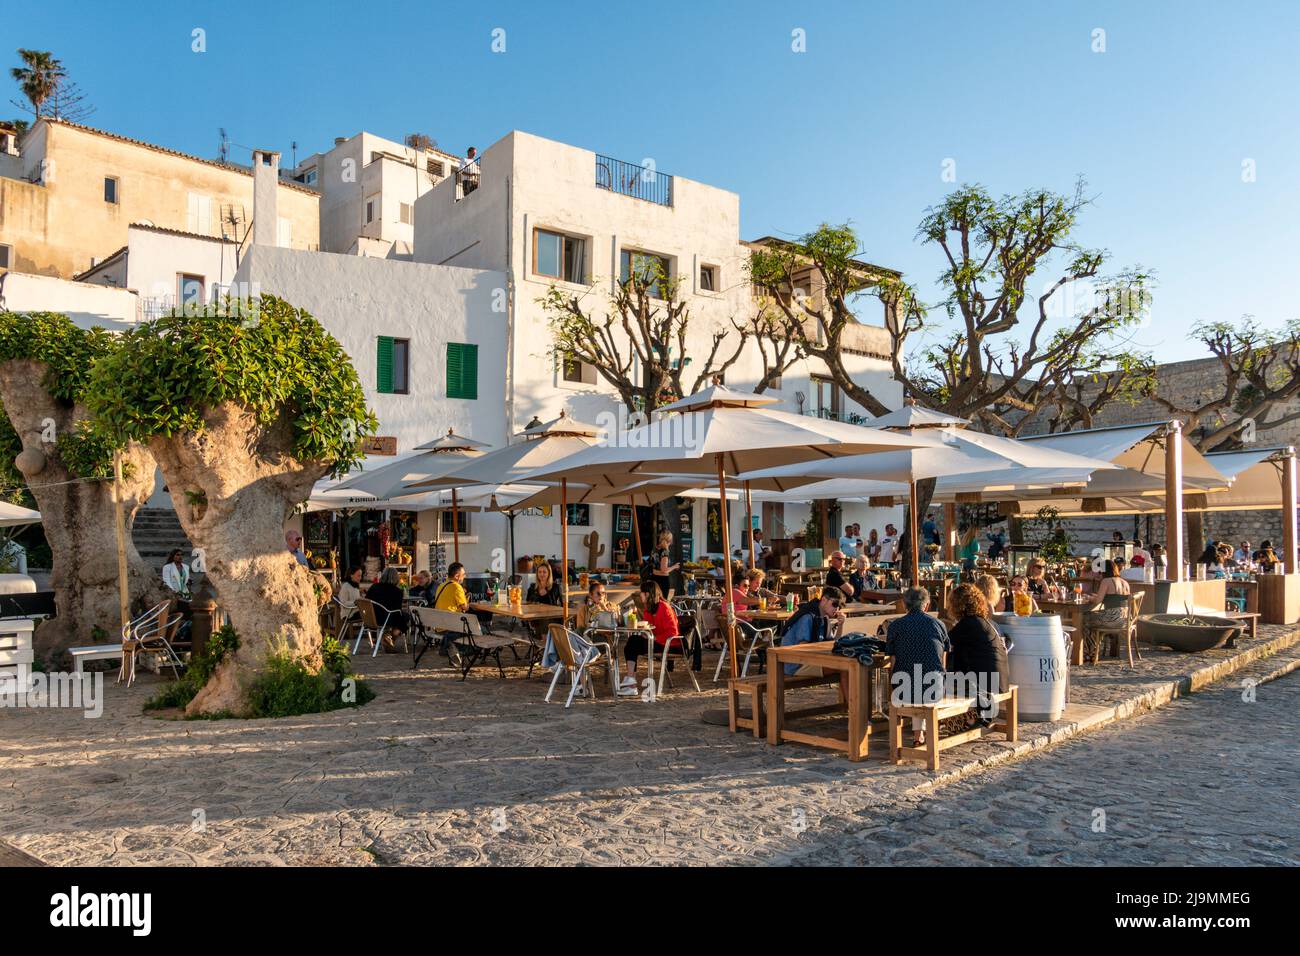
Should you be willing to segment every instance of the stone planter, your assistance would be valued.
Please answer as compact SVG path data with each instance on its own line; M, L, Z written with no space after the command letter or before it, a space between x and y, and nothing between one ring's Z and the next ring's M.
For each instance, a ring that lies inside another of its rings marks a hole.
M1136 626L1137 640L1155 645L1168 647L1176 651L1192 653L1222 647L1236 633L1242 631L1242 624L1232 619L1197 615L1198 624L1178 624L1173 622L1186 618L1187 614L1156 614L1139 617Z

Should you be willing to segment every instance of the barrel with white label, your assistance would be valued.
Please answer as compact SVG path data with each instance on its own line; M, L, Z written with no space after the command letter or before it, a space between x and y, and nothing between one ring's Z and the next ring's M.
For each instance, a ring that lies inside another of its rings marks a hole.
M1011 683L1018 686L1018 717L1026 721L1056 721L1064 712L1069 664L1060 616L1045 614L1022 616L1011 614L996 614L995 619L996 626L1013 645L1008 656Z

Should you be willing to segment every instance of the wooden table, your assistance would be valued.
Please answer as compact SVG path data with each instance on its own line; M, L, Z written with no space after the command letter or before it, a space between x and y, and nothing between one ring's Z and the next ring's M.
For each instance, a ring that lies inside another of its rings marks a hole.
M876 676L889 658L877 654L871 666L862 665L857 659L832 653L833 641L770 648L768 652L767 693L767 738L769 744L776 745L786 741L798 742L846 753L851 761L861 761L868 756L871 710ZM785 664L812 665L827 671L839 672L845 703L801 710L798 716L833 713L846 709L849 723L847 738L843 738L785 729Z
M902 599L903 591L896 589L878 589L864 588L859 596L865 600L892 605L897 605Z
M786 609L782 607L770 607L765 610L761 610L756 607L752 607L741 612L753 621L760 621L783 622L792 617L795 612ZM881 614L892 614L895 610L893 605L870 604L864 603L841 604L841 608L847 617Z
M524 603L519 605L499 604L488 602L475 602L469 604L469 610L530 622L537 621L560 622L566 619L563 606L537 603ZM576 615L576 604L570 603L567 616L572 617Z

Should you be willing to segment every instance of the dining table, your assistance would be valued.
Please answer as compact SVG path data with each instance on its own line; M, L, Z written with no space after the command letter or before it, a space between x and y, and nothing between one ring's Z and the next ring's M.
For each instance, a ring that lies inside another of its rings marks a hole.
M771 746L786 742L797 742L845 753L851 761L861 761L868 756L871 727L878 686L888 686L888 671L893 659L883 654L874 654L869 665L856 658L833 653L834 641L826 641L770 648L767 687L767 741ZM843 698L842 703L787 711L785 664L811 665L839 675ZM847 737L841 737L821 728L816 732L810 729L791 730L786 724L788 718L840 713L844 712L848 718Z

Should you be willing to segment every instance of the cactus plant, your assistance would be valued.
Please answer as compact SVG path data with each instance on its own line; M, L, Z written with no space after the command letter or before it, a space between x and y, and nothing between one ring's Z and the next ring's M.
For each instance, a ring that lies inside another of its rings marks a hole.
M588 560L587 565L589 569L593 569L599 566L599 559L605 552L605 546L599 543L599 534L595 530L583 536L582 543L588 547Z

